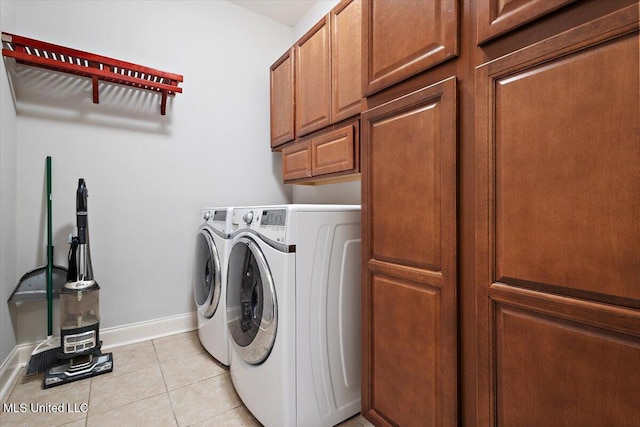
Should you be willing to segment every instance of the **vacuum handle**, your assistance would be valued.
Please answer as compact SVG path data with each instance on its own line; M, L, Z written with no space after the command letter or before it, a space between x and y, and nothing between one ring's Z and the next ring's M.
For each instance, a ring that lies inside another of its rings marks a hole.
M87 204L88 192L84 178L80 178L78 183L78 187L76 197L76 216L78 232L78 244L85 244L87 241Z

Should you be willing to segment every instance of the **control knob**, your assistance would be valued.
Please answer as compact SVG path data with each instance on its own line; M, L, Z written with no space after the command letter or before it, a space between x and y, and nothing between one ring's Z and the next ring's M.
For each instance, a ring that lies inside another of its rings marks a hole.
M252 223L254 216L254 215L253 211L247 211L243 216L243 221L248 225L250 225Z
M211 212L209 211L205 211L204 215L203 216L204 220L207 221L211 218Z

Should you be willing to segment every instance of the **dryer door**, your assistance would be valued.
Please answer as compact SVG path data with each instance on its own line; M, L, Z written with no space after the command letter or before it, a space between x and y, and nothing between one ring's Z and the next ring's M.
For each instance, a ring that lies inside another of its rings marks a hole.
M277 302L274 284L266 259L256 242L248 236L242 236L236 240L231 250L229 261L227 289L227 316L230 335L234 344L234 349L245 362L252 364L259 364L266 360L272 349L276 334L277 324Z
M221 290L221 266L219 254L211 234L204 226L198 233L197 237L196 270L196 274L194 286L194 296L198 311L202 315L208 318L212 317L216 311L219 302Z

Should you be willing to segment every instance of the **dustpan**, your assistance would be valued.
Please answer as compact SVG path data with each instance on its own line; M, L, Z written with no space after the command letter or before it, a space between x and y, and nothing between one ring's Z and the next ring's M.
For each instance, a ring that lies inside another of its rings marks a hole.
M47 299L46 286L46 274L47 266L46 265L27 272L22 276L8 300L8 302L39 301L43 301ZM59 297L59 292L66 281L67 275L67 269L53 264L53 280L52 284L53 298L55 299Z
M51 158L47 156L47 211L48 233L47 257L48 261L47 265L36 268L23 275L8 300L8 302L34 301L47 300L47 280L48 268L52 266L52 298L58 298L60 290L65 283L67 278L67 269L53 264L53 249L51 233Z

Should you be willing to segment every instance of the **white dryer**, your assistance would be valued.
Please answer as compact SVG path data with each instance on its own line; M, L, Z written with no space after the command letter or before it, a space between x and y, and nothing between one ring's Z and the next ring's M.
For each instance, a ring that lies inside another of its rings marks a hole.
M215 358L224 365L229 365L229 344L225 305L226 299L226 282L228 259L230 248L230 241L232 213L232 208L203 208L199 210L204 222L200 227L197 234L194 290L194 297L197 308L198 326L198 332L200 340L205 349Z
M236 208L233 212L233 230L227 284L227 314L231 347L230 373L235 389L246 406L265 427L315 427L335 425L360 412L360 263L361 231L360 206L328 205L281 205L264 207Z

